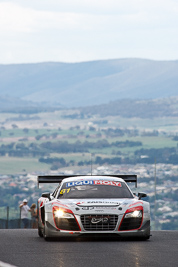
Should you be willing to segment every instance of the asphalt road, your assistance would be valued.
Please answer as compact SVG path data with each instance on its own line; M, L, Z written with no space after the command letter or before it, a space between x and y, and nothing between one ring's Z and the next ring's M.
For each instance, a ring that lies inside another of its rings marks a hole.
M167 267L178 266L178 231L152 231L150 240L145 241L123 240L112 238L74 238L72 235L70 238L59 240L46 241L42 238L38 237L37 230L27 229L12 229L8 230L0 229L0 261L14 265L18 267L70 267L103 267L108 266L113 267L117 266L122 267L138 267L142 266L147 267Z

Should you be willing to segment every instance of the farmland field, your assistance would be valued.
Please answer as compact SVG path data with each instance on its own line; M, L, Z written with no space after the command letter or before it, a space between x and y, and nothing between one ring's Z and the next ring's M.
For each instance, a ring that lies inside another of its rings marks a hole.
M42 153L47 153L45 157L54 158L63 158L66 162L66 166L58 166L61 168L71 166L77 166L79 162L83 161L90 162L92 152L94 160L97 157L107 158L122 157L134 157L135 151L142 149L148 149L177 148L177 139L173 140L178 130L177 117L166 117L149 119L133 118L124 118L116 116L101 118L97 115L82 119L74 119L66 117L76 111L68 110L40 113L31 115L2 113L0 117L0 152L6 150L0 156L0 173L5 174L26 172L39 171L50 171L51 165L44 162L39 162L40 154L35 155L18 155L18 150L24 148L30 150L30 147L36 147ZM57 144L61 142L77 147L77 144L85 144L86 148L81 152L71 150L65 153L62 151L49 151L42 149L41 145L47 142ZM10 147L16 150L17 156L9 152ZM98 145L101 141L109 143L107 145ZM134 144L127 144L127 142L133 142ZM118 146L115 143L120 142Z

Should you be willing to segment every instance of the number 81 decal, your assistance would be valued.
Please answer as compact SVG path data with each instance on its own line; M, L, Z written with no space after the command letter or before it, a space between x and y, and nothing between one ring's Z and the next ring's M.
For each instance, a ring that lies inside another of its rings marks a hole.
M60 194L69 193L70 189L70 188L66 189L62 189L60 192Z

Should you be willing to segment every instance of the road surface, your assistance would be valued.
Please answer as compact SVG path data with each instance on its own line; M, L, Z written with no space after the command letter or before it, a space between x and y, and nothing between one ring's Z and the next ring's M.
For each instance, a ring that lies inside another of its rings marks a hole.
M0 267L3 262L19 267L69 267L109 267L123 267L150 267L167 267L178 266L178 231L152 231L150 240L144 241L124 240L120 240L113 238L75 238L72 236L66 239L59 240L46 241L42 238L38 237L36 229L0 229Z

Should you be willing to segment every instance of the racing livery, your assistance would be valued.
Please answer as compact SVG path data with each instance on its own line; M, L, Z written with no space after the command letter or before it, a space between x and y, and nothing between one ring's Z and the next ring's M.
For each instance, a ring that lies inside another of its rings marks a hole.
M137 185L137 175L95 175L91 176L87 175L73 175L71 176L38 176L38 183L59 183L59 184L53 193L43 193L38 202L38 233L40 237L44 237L46 240L52 237L59 237L68 234L74 234L79 235L83 234L87 235L106 234L114 234L125 237L137 237L147 240L150 236L150 207L148 202L142 200L142 198L148 196L144 193L138 193L138 196L134 195L126 183L133 182Z

